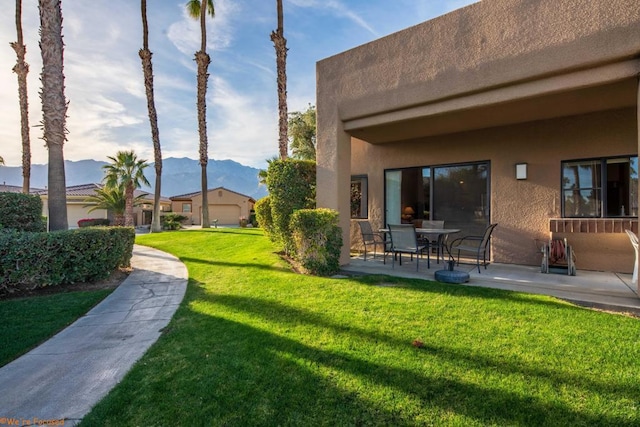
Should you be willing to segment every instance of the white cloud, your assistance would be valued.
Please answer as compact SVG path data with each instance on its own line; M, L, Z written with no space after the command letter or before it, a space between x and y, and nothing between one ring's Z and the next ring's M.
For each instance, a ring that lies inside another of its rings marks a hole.
M65 145L65 158L72 160L93 159L102 160L122 149L134 149L141 158L153 158L142 72L138 51L142 44L139 2L128 0L63 1L63 32L65 44L66 97L70 101L68 115L69 140ZM207 22L208 46L211 57L208 104L209 153L211 158L222 159L229 158L251 166L264 167L265 160L277 154L277 101L274 50L268 35L276 27L275 2L262 0L216 0L216 17ZM353 2L345 0L285 0L285 27L290 49L287 66L289 111L302 111L315 102L315 61L377 37L379 33L395 31L466 4L471 0L412 0ZM195 102L196 66L193 57L200 44L199 22L186 15L185 0L163 0L148 8L150 44L153 55L155 95L163 157L198 157L198 138ZM0 46L0 154L9 165L19 165L21 161L20 123L16 75L10 70L17 58L7 43L15 39L14 9L10 6L0 17L0 39L8 42ZM28 62L31 67L28 77L32 156L32 163L47 163L47 151L40 137L41 104L39 99L41 62L38 40L39 15L36 2L23 2L23 23ZM340 33L324 37L327 28L343 28Z
M377 38L379 35L369 23L359 15L346 6L343 2L336 0L289 0L290 3L299 7L307 8L311 8L329 11L339 18L346 18L367 31Z
M215 15L213 18L207 17L206 27L207 39L207 49L209 52L225 49L230 46L233 40L233 34L234 28L230 19L239 8L234 3L228 0L216 0L214 4L215 6ZM186 55L193 56L195 52L199 50L201 42L200 21L193 18L188 14L186 9L182 3L181 8L181 17L179 21L173 23L169 28L167 34L169 39L179 51Z
M208 133L210 137L209 153L211 158L222 159L231 158L241 163L258 167L263 167L267 158L271 158L278 151L277 140L277 113L276 104L268 105L263 102L255 102L254 98L249 95L240 93L226 81L213 75L211 79L214 90L209 100L211 111L208 122Z

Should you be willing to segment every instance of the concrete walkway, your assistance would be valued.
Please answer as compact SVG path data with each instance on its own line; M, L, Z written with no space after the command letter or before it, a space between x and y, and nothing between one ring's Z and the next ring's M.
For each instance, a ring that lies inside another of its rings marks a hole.
M83 416L119 382L135 363L159 337L163 328L167 325L185 295L188 274L185 265L172 255L147 247L135 245L132 260L133 272L115 291L80 319L38 347L0 369L0 426L9 425L15 419L23 426L28 422L35 426L48 420L50 425L71 426L77 424Z
M640 299L637 288L631 284L631 274L578 270L576 276L569 276L560 270L547 274L540 273L540 267L491 263L487 269L481 268L481 274L473 264L463 264L454 268L470 273L470 279L466 286L478 286L554 296L585 306L640 315ZM434 272L446 268L444 263L437 264L432 257L431 268L427 269L427 261L420 259L418 272L415 261L411 263L407 256L401 267L397 261L392 269L390 255L387 256L387 263L383 264L381 254L374 259L369 255L366 262L360 257L352 257L349 265L341 267L342 271L348 274L383 274L402 277L434 280Z

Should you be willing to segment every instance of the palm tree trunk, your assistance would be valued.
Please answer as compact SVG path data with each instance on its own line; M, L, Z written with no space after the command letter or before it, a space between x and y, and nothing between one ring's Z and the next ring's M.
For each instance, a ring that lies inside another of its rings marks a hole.
M206 96L208 75L208 67L210 63L210 57L206 52L206 12L207 0L201 0L201 7L200 19L201 27L201 50L195 54L195 59L198 67L197 82L197 99L198 121L199 135L200 143L199 150L201 170L202 210L202 228L210 228L208 204L207 164L208 162L208 148L206 118Z
M29 66L25 61L26 47L24 44L21 18L22 14L21 0L16 0L16 11L15 16L17 35L17 41L10 44L17 54L17 64L13 67L13 71L17 74L18 80L19 103L21 116L22 159L22 163L23 185L22 189L23 193L28 194L30 189L30 174L31 158L28 111L27 82L27 75L29 71Z
M40 22L40 43L43 66L41 77L42 84L41 99L42 99L44 140L48 148L48 195L49 221L50 231L68 229L66 198L66 191L63 149L67 131L65 126L67 105L64 93L63 53L61 0L39 0Z
M125 220L123 215L121 214L114 214L114 225L117 226L124 226Z
M277 79L279 117L279 151L280 159L285 160L288 156L288 120L287 97L286 59L288 50L286 46L286 40L284 36L283 25L283 11L282 0L276 0L277 6L278 25L277 30L271 33L271 40L273 41L276 53Z
M134 187L132 183L131 183L126 186L125 191L125 218L124 225L127 227L134 227L133 209Z
M153 213L152 217L151 232L161 232L162 230L160 219L161 177L162 173L162 158L160 141L154 97L153 71L152 64L152 54L148 47L148 26L146 10L146 0L141 0L141 9L143 25L143 48L139 52L142 63L147 100L148 111L154 150L154 162L156 175L155 184Z

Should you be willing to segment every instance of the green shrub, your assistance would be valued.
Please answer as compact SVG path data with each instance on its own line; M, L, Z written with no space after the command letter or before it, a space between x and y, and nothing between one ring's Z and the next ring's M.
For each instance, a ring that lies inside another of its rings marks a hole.
M0 233L0 293L6 293L18 289L28 289L80 282L89 282L107 278L117 267L129 267L136 232L130 227L93 227L66 231L33 233L29 232L5 231Z
M290 227L291 215L298 209L311 209L315 207L316 165L314 161L288 159L286 160L274 160L269 163L266 181L270 197L271 213L273 225L272 240L283 245L285 252L291 253L294 248Z
M161 216L161 221L163 229L172 230L177 230L181 228L182 222L188 219L188 217L181 215L177 213L168 213Z
M41 197L34 195L19 193L0 193L0 229L10 229L20 231L42 232L46 230L46 223L42 219L42 211L43 207Z
M78 227L82 228L86 227L101 226L107 226L111 225L109 219L103 218L89 218L85 219L82 219L78 221Z
M292 215L290 227L295 249L294 257L308 273L326 276L334 274L339 270L339 261L342 244L342 233L338 223L338 213L330 209L306 209L297 211Z
M255 214L257 221L258 225L264 230L265 234L271 241L275 241L275 237L273 235L273 222L271 214L271 200L269 196L265 196L257 201L254 206Z

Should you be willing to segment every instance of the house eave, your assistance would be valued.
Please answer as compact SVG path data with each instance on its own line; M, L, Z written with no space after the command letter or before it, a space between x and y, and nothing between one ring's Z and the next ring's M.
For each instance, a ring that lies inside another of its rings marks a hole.
M453 96L400 109L359 116L344 120L344 128L350 135L371 143L383 143L518 123L634 106L636 102L637 76L640 72L640 59L636 58L567 73L503 85L486 90ZM353 111L348 104L354 101L345 101L346 111Z

